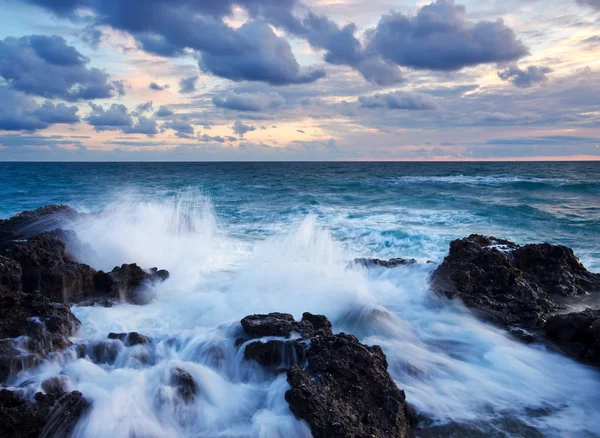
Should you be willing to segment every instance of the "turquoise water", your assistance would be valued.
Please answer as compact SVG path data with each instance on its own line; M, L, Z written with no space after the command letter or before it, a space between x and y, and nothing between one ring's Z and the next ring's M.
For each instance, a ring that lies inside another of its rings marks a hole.
M410 257L441 262L451 240L476 232L520 242L545 241L571 246L589 269L600 273L600 163L443 163L421 164L395 163L0 163L0 218L49 203L66 203L83 212L98 212L70 225L93 250L82 260L101 270L132 261L146 267L156 266L170 270L171 278L157 287L158 299L148 306L73 307L83 326L73 342L92 344L106 339L108 333L136 331L154 338L154 345L124 349L112 365L77 358L68 351L11 382L36 390L43 379L61 373L94 404L92 410L78 425L74 436L215 437L304 437L311 432L289 412L283 397L287 387L285 376L272 376L250 362L234 347L236 322L248 314L281 311L300 317L303 311L326 314L333 322L334 330L355 333L364 343L381 345L388 358L390 373L425 420L420 424L439 436L600 437L600 376L598 371L546 350L543 346L519 344L495 328L477 320L458 303L435 297L429 291L428 278L436 264L420 264L388 270L347 266L354 257ZM169 392L170 369L181 366L195 378L200 394L192 405L178 405ZM140 362L140 354L153 359Z

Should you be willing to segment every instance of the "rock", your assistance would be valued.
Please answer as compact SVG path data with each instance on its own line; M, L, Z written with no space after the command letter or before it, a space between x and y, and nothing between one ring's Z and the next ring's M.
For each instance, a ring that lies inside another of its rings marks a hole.
M271 313L264 315L250 315L241 320L241 322L244 332L251 338L258 338L266 336L289 337L295 332L302 336L307 336L313 332L314 328L310 322L303 320L299 322L295 321L293 316L289 314L279 313Z
M45 380L42 382L41 387L42 391L47 394L62 394L67 392L69 379L65 375L60 375Z
M117 339L121 341L128 347L138 345L148 344L151 343L151 338L140 334L136 332L131 332L129 333L109 333L108 338L111 339Z
M536 244L521 246L509 241L477 235L472 235L466 238L453 241L450 246L450 253L432 275L431 284L434 290L450 298L459 297L470 308L485 319L504 326L517 325L527 328L541 328L546 317L556 309L555 297L560 296L571 296L600 291L600 275L588 272L581 264L570 249L563 246L544 244Z
M134 304L142 305L150 303L155 296L155 294L149 286L154 283L166 280L169 276L168 271L152 268L148 273L135 264L124 264L120 267L115 267L111 272L107 273L99 271L94 279L95 288L104 296L122 300Z
M172 372L171 381L171 385L175 387L179 396L187 403L191 402L194 398L198 391L197 386L192 376L187 372L181 368L175 368Z
M78 263L71 259L67 253L65 243L58 239L74 233L59 230L52 232L45 232L30 238L26 241L16 241L7 243L2 249L5 256L18 262L22 269L22 277L23 291L27 293L40 292L54 301L63 303L78 302L91 297L95 295L94 284L94 278L96 271L87 265Z
M409 437L411 415L405 401L405 393L398 389L388 373L386 357L379 346L370 347L360 344L354 336L343 334L318 336L312 339L307 355L308 365L304 371L298 364L290 368L287 374L287 379L291 389L285 393L285 398L294 414L308 423L315 438L336 437Z
M48 436L59 438L66 438L70 436L77 422L89 407L90 403L85 400L80 392L76 391L69 393L36 394L33 402L21 398L17 392L1 389L0 394L0 436L14 438Z
M0 220L0 243L17 239L24 239L46 231L51 231L62 227L67 223L71 222L78 217L78 213L71 208L65 205L48 205L31 211L25 211L18 214L7 220Z
M305 343L296 341L289 341L272 340L265 342L258 341L250 343L245 347L244 354L245 359L249 360L253 360L265 367L275 370L285 370L296 364L304 365L306 358L306 348Z
M358 258L351 262L355 265L360 265L368 268L372 267L377 266L385 268L394 268L399 266L417 264L417 260L413 258L409 259L399 258L395 258L388 260L383 260L375 258L370 259L366 258Z
M72 345L69 339L80 326L80 322L71 312L68 306L53 302L48 298L36 293L30 294L20 292L12 295L0 295L0 337L4 346L0 350L0 381L4 381L9 375L19 371L24 368L39 364L43 356L50 352L61 350Z
M267 339L248 343L245 347L244 358L254 360L269 369L287 368L287 380L292 388L284 394L291 411L309 424L313 437L408 437L413 414L405 402L405 393L398 389L387 371L387 359L379 346L370 347L360 344L355 336L343 334L332 335L331 322L324 316L305 313L301 322L296 322L291 314L273 313L267 315L252 315L242 319L242 326L246 334L252 338L267 337L288 337L295 333L299 335L290 339Z
M588 309L582 312L555 315L548 319L544 327L547 336L566 352L572 355L582 361L593 365L600 366L600 310Z
M0 295L12 293L21 291L22 287L21 283L22 271L19 263L15 261L2 256L0 256Z

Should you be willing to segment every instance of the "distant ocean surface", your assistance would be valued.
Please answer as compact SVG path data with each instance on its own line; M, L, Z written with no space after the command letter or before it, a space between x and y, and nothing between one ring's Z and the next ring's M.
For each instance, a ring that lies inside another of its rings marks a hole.
M147 306L75 307L73 311L83 323L79 341L105 340L108 333L138 331L157 340L155 363L146 366L124 356L112 365L98 365L85 360L52 365L23 380L65 372L94 404L91 412L78 426L75 436L158 436L282 437L307 436L307 429L291 415L284 400L285 376L257 377L235 351L229 328L247 314L280 311L300 316L305 311L328 315L337 331L353 332L364 343L381 345L388 358L390 373L432 429L449 427L429 436L455 436L600 437L600 377L598 372L538 346L525 346L507 337L504 332L479 321L454 303L432 299L426 280L436 264L421 264L388 270L347 267L353 257L408 257L439 263L447 253L450 241L476 233L509 239L521 243L546 241L571 247L589 270L600 273L600 162L554 163L0 163L0 219L47 204L65 203L82 212L102 212L77 225L77 235L95 251L87 262L99 270L134 261L144 267L168 268L172 277L160 287L157 301ZM161 384L175 364L188 370L199 384L201 394L190 412L181 412L155 402ZM224 355L217 364L210 356L217 346Z

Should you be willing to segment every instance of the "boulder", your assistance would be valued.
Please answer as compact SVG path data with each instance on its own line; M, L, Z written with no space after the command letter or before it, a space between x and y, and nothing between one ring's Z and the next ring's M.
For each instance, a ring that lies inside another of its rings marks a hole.
M19 393L4 389L0 391L0 436L16 438L32 438L42 436L49 436L57 438L66 438L70 436L77 422L91 405L85 400L80 392L76 391L69 393L59 392L46 394L36 393L33 402L22 398Z
M244 356L270 369L287 364L287 380L291 388L285 395L291 411L309 424L313 437L408 437L413 416L405 402L405 394L397 387L387 371L387 359L379 346L370 347L359 343L356 337L344 334L332 334L330 321L324 316L305 313L301 321L295 321L290 314L272 313L267 315L252 315L242 319L242 326L246 334L252 338L267 337L281 337L289 339L268 339L247 343ZM298 336L289 338L293 334Z
M123 342L125 346L129 347L139 345L147 344L151 343L151 338L140 334L136 332L132 332L128 333L109 333L108 338L111 339L117 339Z
M66 303L83 301L95 295L94 282L96 271L88 265L75 262L68 254L63 239L77 239L73 232L68 232L61 230L56 230L52 232L44 232L30 238L26 241L14 241L6 243L0 250L4 256L17 261L22 269L22 276L23 292L30 293L39 291L53 301Z
M101 296L116 299L134 304L142 305L150 303L155 296L154 291L150 287L153 283L165 281L169 276L168 271L153 268L148 272L139 267L135 264L124 264L120 267L115 267L111 272L107 273L100 270L94 278L94 283L96 290Z
M184 402L188 403L192 402L196 395L198 391L197 386L192 376L186 371L179 367L174 369L173 370L171 376L171 385L176 388L177 393L181 398Z
M582 361L593 365L600 366L600 310L588 309L582 312L555 315L549 318L544 327L546 333L549 338L566 352Z
M25 239L34 235L47 231L51 231L62 227L67 223L71 222L78 217L78 213L73 209L65 205L49 205L30 211L25 211L18 214L9 219L4 220L0 220L0 243L12 240L21 239Z
M466 238L453 241L450 245L450 253L432 275L431 284L434 290L451 298L459 297L470 308L485 319L501 325L517 325L527 328L542 328L547 316L556 310L556 297L565 297L600 291L600 275L588 272L574 255L572 250L563 246L546 244L535 244L520 246L510 241L477 235L472 235Z

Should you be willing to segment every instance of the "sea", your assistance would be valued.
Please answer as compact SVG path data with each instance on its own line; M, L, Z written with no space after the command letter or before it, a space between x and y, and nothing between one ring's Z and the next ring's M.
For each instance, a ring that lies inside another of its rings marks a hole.
M157 299L147 306L120 304L110 307L72 307L83 326L72 341L89 345L105 341L109 332L137 332L152 337L153 345L122 349L112 363L103 363L65 353L18 377L10 385L37 390L44 379L61 374L67 377L71 390L79 390L94 404L76 426L74 437L310 437L309 426L293 417L283 397L289 387L284 374L274 375L245 360L235 343L241 317L254 313L286 312L300 318L304 311L329 316L335 332L353 333L364 343L383 347L391 375L421 417L417 437L600 437L600 372L538 345L525 345L506 335L504 331L476 319L461 303L432 295L427 279L446 255L451 241L477 233L524 243L544 241L569 246L589 270L600 273L600 162L454 163L305 163L0 163L0 219L48 204L67 204L83 213L94 213L71 225L91 250L82 261L104 271L125 263L170 270L171 278L156 287ZM186 369L198 384L198 393L192 404L177 403L169 382L173 368ZM415 258L421 263L389 269L364 267L348 264L356 257Z

